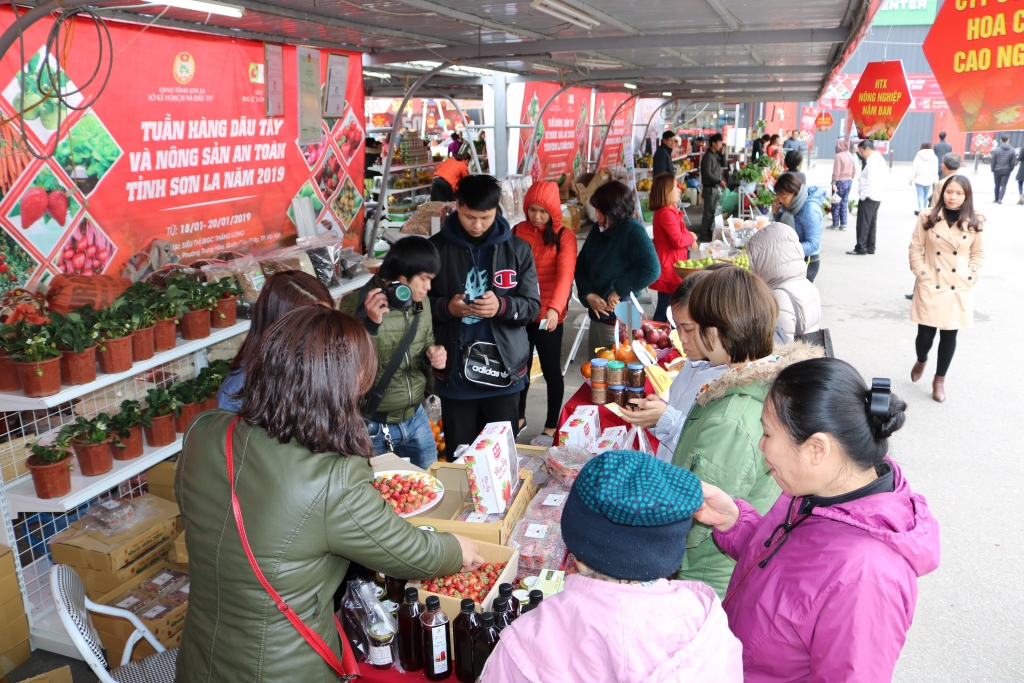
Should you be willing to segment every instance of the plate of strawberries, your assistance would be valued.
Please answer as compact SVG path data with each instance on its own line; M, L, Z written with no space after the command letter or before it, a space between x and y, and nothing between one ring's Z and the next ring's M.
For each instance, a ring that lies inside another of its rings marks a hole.
M376 473L373 485L388 504L403 518L414 516L432 508L441 502L444 494L444 486L434 477L425 473L406 471L385 471Z

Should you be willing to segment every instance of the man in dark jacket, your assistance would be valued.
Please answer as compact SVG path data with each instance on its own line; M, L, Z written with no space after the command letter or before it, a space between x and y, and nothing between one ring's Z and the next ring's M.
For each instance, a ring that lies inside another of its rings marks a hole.
M698 242L710 242L713 235L715 223L714 218L721 196L722 191L726 186L722 173L723 169L722 159L719 153L724 146L722 134L716 133L709 137L707 148L701 160L700 169L703 209L701 226L698 238Z
M995 203L1001 204L1009 178L1016 164L1016 151L1009 143L1009 135L1004 133L1000 137L1000 144L991 150L991 162L995 183Z
M933 145L933 151L938 159L940 176L942 175L942 169L941 167L944 156L952 152L952 145L946 141L947 134L944 130L939 133L939 141Z
M653 162L653 168L652 177L667 173L674 175L674 168L672 160L672 156L675 149L679 143L679 138L671 131L665 131L662 136L661 142L655 152Z
M445 220L440 233L430 239L439 252L441 266L430 292L436 341L447 349L447 362L443 370L435 370L435 392L441 397L447 456L452 461L456 447L470 443L488 422L509 421L517 433L519 426L519 395L529 368L529 344L525 327L539 315L540 301L536 268L529 244L512 234L508 221L497 215L501 192L497 179L486 175L471 175L460 182L456 195L458 210Z

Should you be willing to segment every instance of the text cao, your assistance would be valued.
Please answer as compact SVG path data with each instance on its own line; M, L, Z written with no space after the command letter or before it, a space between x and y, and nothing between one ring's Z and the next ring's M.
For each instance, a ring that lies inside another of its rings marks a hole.
M1008 21L1006 13L1000 13L967 19L966 38L969 41L1007 36L1009 29L1018 34L1024 33L1024 9L1017 9ZM989 70L993 65L993 51L990 47L955 52L953 68L956 73ZM1003 68L1024 66L1024 42L1001 45L995 48L995 68ZM955 0L957 9L961 10L987 5L988 0ZM1001 5L1008 0L993 0Z

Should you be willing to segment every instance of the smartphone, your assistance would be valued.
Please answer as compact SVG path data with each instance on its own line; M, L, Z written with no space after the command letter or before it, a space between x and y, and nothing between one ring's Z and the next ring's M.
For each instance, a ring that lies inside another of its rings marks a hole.
M539 324L539 330L543 331L544 330L546 329L548 319L545 317Z

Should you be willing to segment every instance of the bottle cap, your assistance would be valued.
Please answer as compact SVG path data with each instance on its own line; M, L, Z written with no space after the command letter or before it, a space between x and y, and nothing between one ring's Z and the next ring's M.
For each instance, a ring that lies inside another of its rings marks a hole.
M475 611L475 602L470 598L464 598L461 602L461 613L471 613Z
M542 601L544 596L542 590L531 590L529 595L531 604L537 604Z
M643 370L644 368L642 363L637 362L637 363L627 363L627 369L632 370Z
M440 609L440 604L439 597L435 596L429 596L426 601L426 609L432 611Z
M493 627L495 623L494 614L491 612L484 612L481 616L481 622L484 627Z
M418 601L418 588L410 586L405 589L404 596L405 601L410 603L414 603Z
M608 361L608 365L609 369L624 369L626 364L622 361L614 360L610 360L612 361Z
M592 366L607 366L609 360L601 358L595 358L590 361Z
M499 585L499 595L507 598L513 595L513 586L509 583L503 583Z
M492 609L496 612L503 612L508 610L508 598L500 596L493 601Z

